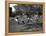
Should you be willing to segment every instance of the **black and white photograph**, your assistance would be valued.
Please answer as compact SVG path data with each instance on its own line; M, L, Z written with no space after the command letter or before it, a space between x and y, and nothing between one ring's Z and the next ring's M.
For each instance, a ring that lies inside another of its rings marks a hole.
M36 4L8 4L10 5L9 8L9 32L42 32L43 28L43 5L41 4L42 5Z

